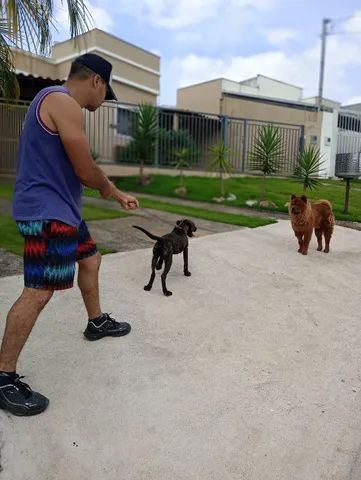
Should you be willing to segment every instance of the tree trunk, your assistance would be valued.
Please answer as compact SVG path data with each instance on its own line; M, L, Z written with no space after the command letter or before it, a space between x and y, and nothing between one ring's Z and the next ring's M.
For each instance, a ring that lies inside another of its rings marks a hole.
M181 169L180 172L180 187L183 188L184 186L184 182L183 169Z
M221 196L223 197L225 196L224 189L224 180L222 172L220 173L221 187Z
M303 194L306 194L307 191L307 187L305 182L303 185Z
M144 177L144 160L140 160L140 169L139 178L139 182L141 185Z
M265 200L266 186L266 176L264 173L263 178L263 179L261 191L261 198L260 200L261 202Z
M345 200L343 213L348 214L349 203L349 199L351 184L351 179L347 178L345 179L346 183Z

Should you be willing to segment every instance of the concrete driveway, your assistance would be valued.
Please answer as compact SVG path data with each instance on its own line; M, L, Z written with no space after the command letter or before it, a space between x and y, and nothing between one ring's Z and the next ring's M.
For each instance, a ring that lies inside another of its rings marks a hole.
M144 292L142 288L148 279L151 251L147 249L115 254L104 258L101 281L105 308L133 324L133 332L127 337L88 343L81 338L85 315L78 290L57 294L35 328L22 357L19 372L27 376L30 384L51 398L49 409L42 415L32 418L16 418L0 412L2 480L359 480L361 476L361 238L359 232L337 227L329 256L315 251L315 240L307 258L296 253L297 246L288 222L280 221L277 225L208 236L190 241L190 278L182 277L181 258L176 257L167 285L175 294L168 299L162 296L158 277L152 292ZM21 278L12 277L0 279L0 307L4 314L21 289Z

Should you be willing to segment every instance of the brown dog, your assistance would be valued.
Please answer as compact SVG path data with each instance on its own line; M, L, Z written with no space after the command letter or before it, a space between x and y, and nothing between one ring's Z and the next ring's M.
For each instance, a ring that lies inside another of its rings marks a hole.
M318 243L317 251L322 251L322 237L324 234L325 240L325 253L329 253L329 246L335 223L335 218L332 210L332 206L330 202L326 200L320 200L311 204L305 195L299 197L292 195L289 207L289 211L292 227L299 243L299 248L298 252L307 255L310 242L314 228Z

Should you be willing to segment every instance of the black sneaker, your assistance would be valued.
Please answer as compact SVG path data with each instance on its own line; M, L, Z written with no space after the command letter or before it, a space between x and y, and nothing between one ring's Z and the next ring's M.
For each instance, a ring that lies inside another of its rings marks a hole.
M16 374L12 375L1 371L0 376L0 408L8 411L17 416L30 416L39 414L47 408L49 401L46 397L37 392L32 391L28 385L21 381L21 377Z
M126 335L131 331L131 327L128 323L124 322L118 322L111 318L109 314L105 313L99 319L93 320L89 320L86 330L84 331L84 335L86 339L92 341L100 339L107 336L118 337Z

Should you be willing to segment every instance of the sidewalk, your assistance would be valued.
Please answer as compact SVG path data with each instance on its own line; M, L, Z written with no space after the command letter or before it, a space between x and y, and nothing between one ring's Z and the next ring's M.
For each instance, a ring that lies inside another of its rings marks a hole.
M132 322L133 330L128 337L89 343L82 338L86 315L77 289L56 294L39 320L21 357L19 371L34 388L49 396L50 408L40 417L16 418L0 412L1 480L361 480L361 363L360 294L361 262L360 233L350 229L336 228L329 255L315 252L315 239L308 257L300 256L288 220L276 224L253 230L247 229L190 240L190 279L182 276L182 256L176 256L167 283L174 296L166 298L162 294L158 274L152 292L144 292L143 286L149 279L151 249L120 253L104 257L101 273L101 289L104 307L117 317ZM0 278L0 309L5 313L19 293L22 283L20 277Z

